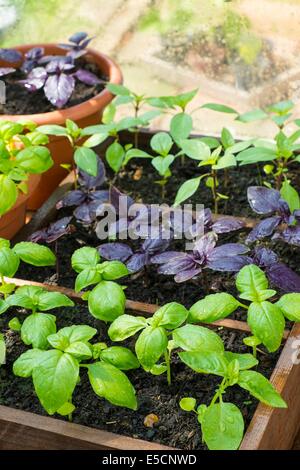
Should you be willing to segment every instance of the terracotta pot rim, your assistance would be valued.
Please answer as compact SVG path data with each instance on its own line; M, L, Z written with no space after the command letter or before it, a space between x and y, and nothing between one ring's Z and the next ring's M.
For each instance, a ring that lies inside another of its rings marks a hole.
M53 111L44 113L19 115L4 115L0 116L0 120L9 120L13 121L24 120L32 120L40 125L47 124L63 124L68 119L75 121L82 119L89 115L94 113L110 102L113 96L106 88L94 97L84 102L66 109ZM88 48L87 53L100 61L106 66L108 73L110 83L120 84L123 80L122 72L116 62L108 56L92 48ZM15 46L14 49L24 52L34 47L42 47L46 49L53 48L58 49L64 53L64 50L54 43L43 43L39 44L28 44L20 46Z

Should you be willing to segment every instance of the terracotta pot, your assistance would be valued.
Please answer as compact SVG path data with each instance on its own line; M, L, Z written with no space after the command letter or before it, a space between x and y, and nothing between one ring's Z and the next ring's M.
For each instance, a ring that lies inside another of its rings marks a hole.
M65 109L46 113L27 115L2 115L0 119L16 121L23 119L31 120L35 122L39 125L54 124L63 125L67 119L73 120L81 127L85 127L91 125L99 124L104 109L109 103L113 99L113 95L105 89L94 97L78 105ZM64 163L71 163L72 159L72 148L67 138L54 136L50 138L49 148L54 162L53 167L41 176L41 180L36 191L30 199L28 208L34 210L40 207L44 201L48 198L59 183L66 175L66 171L60 165ZM118 84L122 83L122 74L120 69L114 61L105 55L89 48L85 57L87 61L95 63L103 73L108 78L110 82ZM14 47L21 52L24 53L33 47L39 46L44 48L47 55L63 55L67 52L54 44L33 44L29 45L19 46ZM0 67L9 65L0 60Z
M26 212L28 205L29 198L32 196L37 189L40 183L41 179L41 175L30 175L28 182L28 194L20 194L15 205L13 207L9 212L0 217L0 237L2 238L11 239L23 226L25 222Z

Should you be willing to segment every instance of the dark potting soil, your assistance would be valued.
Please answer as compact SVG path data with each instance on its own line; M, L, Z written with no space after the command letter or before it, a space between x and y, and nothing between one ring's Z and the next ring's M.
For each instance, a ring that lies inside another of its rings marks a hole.
M0 114L21 115L43 113L49 112L57 110L46 98L43 89L31 93L22 85L18 81L27 77L20 71L14 73L2 78L6 86L6 103L0 107ZM104 88L104 83L102 83L91 86L85 84L76 79L76 83L75 88L68 102L64 108L68 108L84 102L92 98L101 92ZM85 62L87 61L81 59L80 63L80 67L93 73L99 78L104 81L108 79L99 70L95 64Z
M73 414L73 422L133 437L156 442L183 449L206 449L201 440L201 432L195 414L182 411L179 406L180 399L187 396L195 397L198 404L209 404L220 381L217 376L197 374L180 362L174 351L172 365L172 385L168 387L165 375L155 376L148 374L141 369L128 372L128 376L136 390L139 406L137 412L114 406L95 395L90 386L85 371L81 371L81 380L73 396L73 402L76 408ZM13 362L27 349L20 339L18 334L8 329L7 325L9 320L16 315L23 320L25 312L13 309L0 317L0 329L5 335L7 350L7 363L0 368L0 404L40 414L46 415L35 394L31 379L25 379L13 376L12 369ZM57 315L57 328L77 324L88 324L98 329L98 334L92 341L105 341L108 345L112 344L106 333L107 327L101 322L93 318L88 312L86 307L81 305L74 308L67 308L51 312ZM246 429L250 422L258 403L248 392L235 386L228 389L224 397L224 401L231 401L239 407L243 415ZM248 348L242 342L245 334L218 328L218 332L223 340L227 350L242 353L249 352ZM274 368L280 352L272 354L265 354L258 352L259 365L256 369L269 378ZM158 416L158 423L152 428L147 428L144 424L145 417L152 413ZM134 340L129 340L126 345L134 350ZM60 419L66 419L59 416L54 416Z

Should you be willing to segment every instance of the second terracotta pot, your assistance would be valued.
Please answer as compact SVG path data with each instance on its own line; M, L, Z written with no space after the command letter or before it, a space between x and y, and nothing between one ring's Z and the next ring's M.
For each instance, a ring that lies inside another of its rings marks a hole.
M21 120L31 120L35 122L39 125L46 125L53 124L64 125L66 119L70 119L76 122L80 127L84 127L100 123L103 111L113 98L113 95L105 89L94 97L78 105L65 109L46 113L27 115L2 115L0 119L16 121ZM72 162L73 151L69 142L65 137L50 137L49 148L54 162L54 166L41 176L40 182L28 203L28 209L34 210L38 209L51 194L60 182L66 175L66 170L61 167L61 164ZM88 62L96 63L103 75L107 77L109 82L118 84L122 84L122 74L120 69L116 63L107 56L89 48L85 57ZM34 47L44 47L46 55L64 55L65 51L55 44L30 44L32 45L18 46L14 48L25 54L30 49ZM0 61L0 67L8 64Z

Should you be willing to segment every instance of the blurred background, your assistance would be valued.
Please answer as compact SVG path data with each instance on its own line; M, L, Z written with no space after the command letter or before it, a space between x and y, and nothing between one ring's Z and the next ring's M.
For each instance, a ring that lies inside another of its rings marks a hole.
M94 36L92 47L110 55L119 63L123 71L125 84L136 92L154 96L170 94L199 88L199 93L192 106L193 110L206 102L215 102L229 105L242 112L258 107L262 107L280 100L291 99L297 103L296 114L300 115L300 0L86 0L79 2L71 0L0 0L0 46L7 47L25 43L65 41L75 31L85 31ZM195 130L210 134L218 134L221 126L227 125L237 136L270 135L275 131L271 122L244 124L235 122L231 116L199 109L194 112ZM169 117L163 115L155 123L155 127L166 128Z

